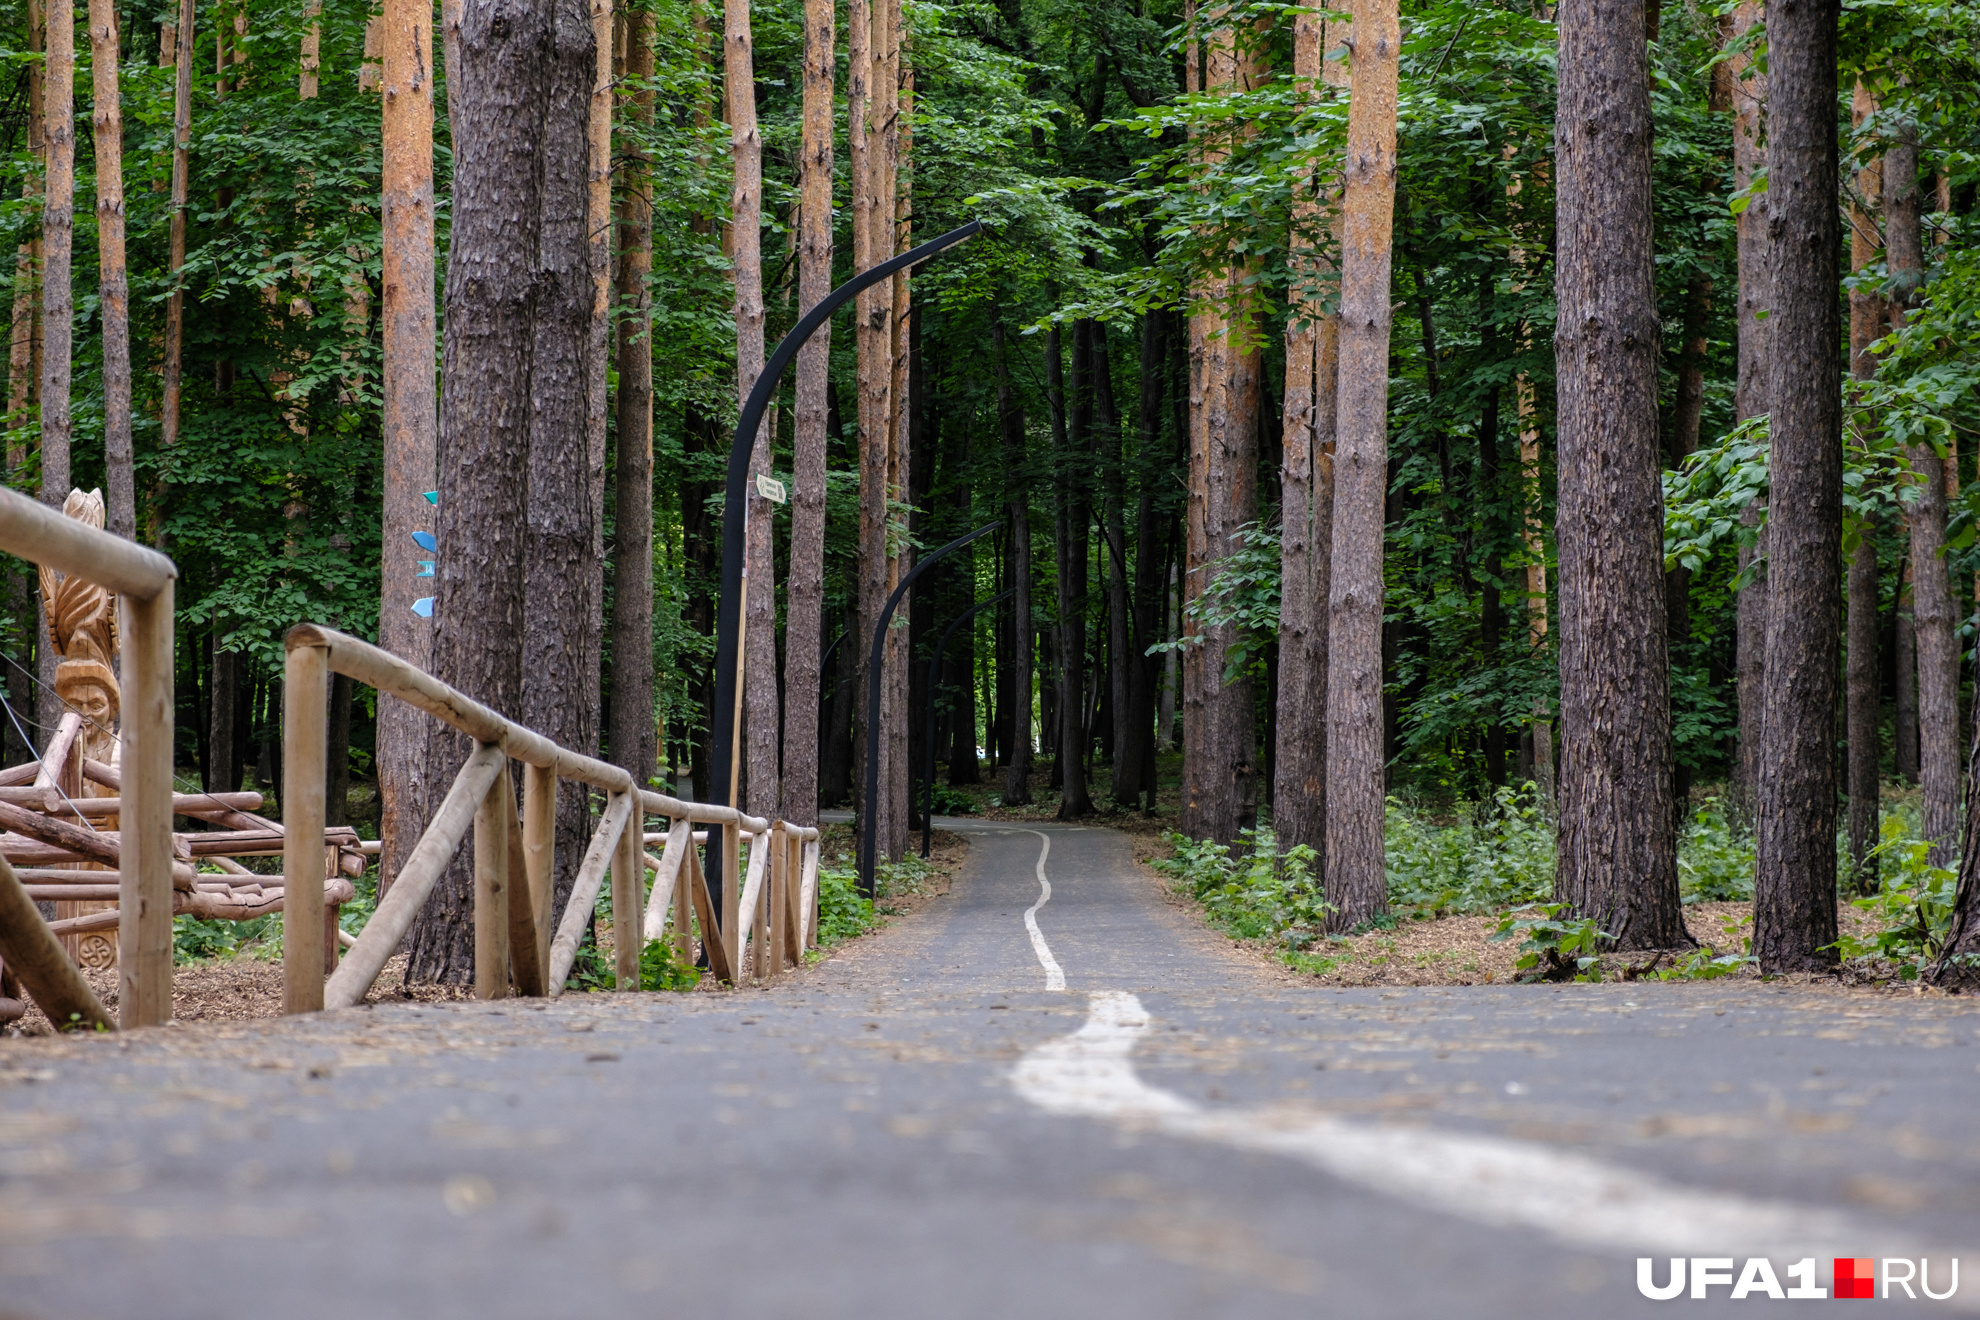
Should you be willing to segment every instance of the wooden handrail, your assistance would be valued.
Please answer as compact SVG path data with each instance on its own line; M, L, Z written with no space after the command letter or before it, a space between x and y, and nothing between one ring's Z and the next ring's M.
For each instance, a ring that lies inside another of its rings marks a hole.
M177 578L176 568L170 559L150 549L65 516L59 508L50 507L13 490L0 487L0 549L44 566L86 579L119 594L146 601L154 599Z

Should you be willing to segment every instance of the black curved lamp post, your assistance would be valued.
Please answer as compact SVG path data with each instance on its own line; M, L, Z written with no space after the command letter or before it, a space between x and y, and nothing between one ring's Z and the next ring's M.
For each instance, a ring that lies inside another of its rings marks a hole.
M718 638L715 703L711 715L712 732L711 783L718 794L734 782L733 768L735 752L738 675L739 627L742 615L749 461L756 434L779 380L798 350L843 304L863 290L981 231L981 221L973 221L856 275L814 306L779 343L741 410L729 457L723 518L723 554L718 605ZM739 808L731 788L728 805Z
M935 777L935 704L937 680L944 651L953 634L983 611L1014 595L1017 589L1013 587L993 598L975 605L951 623L941 636L930 659L926 689L924 780L925 806L921 855L925 860L930 855Z
M862 896L873 898L877 845L877 819L879 724L884 644L893 614L899 602L922 572L951 553L996 529L1002 522L993 522L960 537L923 558L902 579L888 599L876 623L869 666L869 707L867 719L867 752L865 772L865 791L859 806L862 835L859 882Z

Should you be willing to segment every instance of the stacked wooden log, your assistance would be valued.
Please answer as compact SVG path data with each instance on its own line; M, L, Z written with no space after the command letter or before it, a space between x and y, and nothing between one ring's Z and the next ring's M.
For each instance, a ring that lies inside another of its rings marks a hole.
M31 900L69 903L116 902L119 896L120 835L114 827L120 810L121 777L116 767L83 755L80 716L69 714L40 761L0 770L0 852L12 866ZM264 800L258 792L174 794L172 812L206 828L173 835L174 915L244 920L283 910L284 877L252 873L235 858L282 855L286 838L282 824L256 814ZM347 827L325 828L326 908L333 909L356 896L352 880L363 873L367 858L355 831ZM120 915L115 907L55 919L47 924L57 936L115 929ZM201 863L218 866L223 874L200 873ZM110 796L82 796L80 791Z

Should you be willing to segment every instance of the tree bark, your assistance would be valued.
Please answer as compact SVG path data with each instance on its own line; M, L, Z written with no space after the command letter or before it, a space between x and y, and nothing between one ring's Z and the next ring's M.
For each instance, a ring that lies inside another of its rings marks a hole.
M1856 891L1868 893L1876 889L1878 865L1874 852L1879 836L1880 689L1878 664L1880 647L1878 529L1871 520L1858 521L1857 544L1850 561L1848 579L1846 685L1848 826L1851 882ZM1877 215L1882 193L1882 162L1874 157L1856 172L1850 229L1852 270L1861 272L1877 263L1882 245ZM1856 381L1873 380L1878 366L1870 345L1881 336L1885 315L1881 297L1873 289L1859 288L1850 292L1850 368ZM1860 80L1853 93L1853 120L1858 126L1877 109L1875 99ZM1871 438L1863 435L1858 442L1867 445Z
M581 580L586 595L581 622L582 695L587 707L583 725L589 737L583 751L596 752L605 726L603 675L605 632L605 557L604 526L609 423L613 401L609 376L614 357L612 332L614 231L612 126L616 79L614 0L589 0L593 63L586 126L588 260L591 290L590 316L585 354L587 365L585 431L587 442L589 504L584 514L592 538L585 575ZM588 798L578 793L574 818L579 832L572 839L577 851L586 846ZM570 875L574 878L577 859L575 851Z
M799 823L814 823L820 798L818 733L821 680L825 506L828 454L828 387L831 327L826 323L799 352L796 363L790 565L786 591L785 696L782 808L787 818ZM800 175L798 294L800 318L828 294L832 286L834 137L835 17L833 0L806 0L803 111Z
M620 248L617 427L613 617L611 625L612 677L608 733L613 759L643 785L659 774L653 646L653 358L651 298L648 282L652 261L653 214L652 177L641 139L654 125L655 93L649 84L655 73L654 41L655 23L651 13L637 12L622 15L625 75L635 85L625 96L629 134L622 157L623 180L618 226Z
M1561 9L1557 202L1558 592L1562 746L1558 859L1554 896L1631 950L1687 945L1677 880L1674 821L1656 397L1659 342L1652 227L1652 167L1647 55L1640 6L1625 0L1582 0Z
M1711 310L1712 279L1702 271L1695 271L1687 281L1681 346L1671 427L1669 462L1672 469L1680 469L1697 448L1702 416L1705 356L1709 348L1707 320ZM1673 667L1679 662L1680 653L1689 653L1691 637L1690 572L1681 565L1667 572L1665 581L1668 615L1668 635ZM1673 739L1673 797L1680 828L1688 812L1691 772L1675 748L1675 727Z
M125 210L122 168L122 131L119 72L120 40L115 0L89 0L89 22L92 56L94 146L96 154L96 210L99 257L99 312L102 329L102 375L106 480L106 530L130 540L136 531L133 453L132 449L129 302L125 247Z
M1056 659L1058 733L1053 772L1062 792L1057 819L1076 820L1093 812L1086 782L1084 705L1085 675L1086 508L1082 498L1085 468L1091 457L1086 443L1090 435L1090 406L1087 400L1090 365L1090 322L1075 323L1072 408L1066 408L1059 372L1060 336L1056 327L1047 333L1047 388L1054 401L1054 427L1057 456L1055 553Z
M731 256L736 332L738 406L750 395L764 367L764 309L761 281L762 144L757 127L749 0L725 0L725 117L729 125L733 164L729 247ZM780 780L774 572L774 506L755 491L756 477L772 472L771 435L767 420L751 440L747 520L744 672L742 676L747 789L742 800L751 813L768 817L778 815ZM732 720L733 712L713 712L712 719Z
M1932 865L1947 866L1956 844L1963 769L1960 758L1958 607L1955 602L1945 552L1949 473L1945 462L1928 443L1905 448L1912 477L1907 513L1910 535L1912 625L1916 662L1916 703L1923 835L1930 843ZM1891 286L1889 314L1893 330L1903 326L1923 274L1921 215L1916 125L1901 124L1883 159L1887 254Z
M71 386L73 313L72 269L74 166L73 112L74 36L73 10L57 7L46 24L43 93L44 186L42 220L43 274L42 305L43 345L40 379L41 501L53 507L61 507L71 487ZM43 608L38 629L39 721L44 730L54 730L63 708L53 689L57 656L47 641L47 618Z
M1736 423L1768 412L1769 342L1774 328L1767 316L1774 303L1774 279L1768 219L1772 198L1766 191L1752 196L1735 221L1738 273ZM1738 589L1735 619L1739 745L1735 798L1750 812L1757 799L1758 754L1762 744L1765 637L1768 610L1767 573L1765 564ZM1767 170L1767 153L1763 143L1768 78L1743 51L1728 61L1733 119L1733 189L1745 193ZM1733 14L1733 36L1743 39L1763 17L1761 0L1742 0ZM1764 528L1756 545L1740 550L1738 558L1742 577L1766 549ZM1743 513L1742 521L1753 527L1764 520L1765 500L1756 499Z
M1911 593L1912 567L1907 553L1901 566L1897 598L1894 603L1893 676L1894 699L1893 726L1894 744L1893 753L1894 773L1898 778L1915 783L1919 772L1915 640L1911 617Z
M1021 406L1014 398L1007 356L1011 350L1001 318L992 318L992 340L998 413L1001 430L1010 542L1010 575L1014 593L1010 609L1010 661L999 705L1007 714L1010 742L1002 802L1011 806L1029 804L1032 751L1032 687L1034 667L1032 645L1031 554L1026 426Z
M585 0L464 0L459 21L459 57L450 89L456 137L443 364L433 670L444 682L570 747L586 750L581 609L592 543L586 421L592 292L589 267L587 110L596 68L593 29ZM438 886L412 933L409 974L414 980L470 981L473 974L472 891L470 869L459 861ZM461 737L433 738L432 782L450 782L466 749ZM562 882L577 857L560 793L558 839Z
M432 665L433 622L414 613L413 604L434 588L433 563L422 560L412 534L436 526L436 510L425 493L436 488L435 247L433 44L431 5L414 0L388 0L381 23L383 94L382 223L382 291L384 480L379 645L422 669ZM430 717L397 700L379 702L376 759L381 809L380 893L385 893L412 851L438 798L428 777L437 725Z
M1326 827L1328 632L1322 609L1330 587L1333 456L1337 418L1339 321L1325 306L1326 258L1314 232L1323 220L1322 184L1316 171L1307 172L1295 201L1290 242L1295 266L1292 310L1286 332L1281 481L1281 603L1278 659L1277 750L1274 762L1273 823L1280 850L1304 844L1324 854ZM1316 100L1347 70L1325 62L1328 30L1323 4L1309 2L1294 21L1294 77L1301 94ZM1324 858L1314 874L1325 875Z
M1258 418L1262 380L1258 351L1250 345L1256 312L1243 271L1228 267L1212 276L1200 293L1204 307L1191 317L1190 452L1185 603L1200 600L1211 585L1218 563L1236 550L1236 530L1255 516ZM1252 796L1252 694L1248 680L1225 681L1226 660L1235 636L1234 624L1207 625L1186 614L1186 635L1192 642L1183 652L1183 782L1179 829L1190 836L1228 844L1236 840ZM1206 87L1215 95L1240 90L1248 83L1249 61L1239 50L1234 32L1227 28L1207 40ZM1221 159L1225 149L1213 145L1205 150L1206 161Z
M189 152L191 132L191 92L194 27L194 0L180 0L178 22L173 32L175 75L173 144L171 173L167 279L170 291L166 303L161 391L160 444L165 450L175 447L179 438L182 377L184 294L180 273L184 265L186 246L186 209L189 197ZM161 478L153 496L154 543L162 550L167 548L166 528L169 509L169 485Z
M1348 929L1385 911L1384 812L1383 632L1388 360L1391 322L1390 279L1395 184L1399 18L1394 0L1355 0L1351 30L1350 111L1343 200L1337 441L1328 613L1328 713L1326 799L1326 892L1340 926Z
M910 179L912 75L903 54L906 35L901 0L886 0L876 5L874 124L881 137L881 149L873 158L880 171L875 203L875 260L884 260L906 247L911 229ZM910 394L910 272L903 270L890 278L891 305L888 320L886 420L889 440L889 507L906 505L887 541L886 593L890 594L913 568L913 413ZM911 649L914 603L912 593L902 600L887 640L883 694L883 737L890 745L883 784L887 797L881 838L889 855L898 859L908 854L911 830Z
M1822 969L1836 961L1836 781L1834 751L1840 642L1841 420L1838 305L1837 8L1833 0L1780 0L1768 10L1770 101L1768 140L1770 237L1778 259L1770 331L1769 395L1773 493L1768 540L1770 609L1767 622L1753 944L1764 974Z
M523 723L565 746L589 755L597 746L600 613L593 590L600 571L599 490L601 455L593 448L594 379L606 366L597 332L594 202L591 194L592 108L597 79L595 9L589 0L553 0L551 43L542 54L548 79L541 146L534 165L539 177L540 224L530 380L531 418L528 464L528 540L525 546L523 672L531 677L522 692ZM559 921L587 839L587 789L567 780L558 789L553 925Z

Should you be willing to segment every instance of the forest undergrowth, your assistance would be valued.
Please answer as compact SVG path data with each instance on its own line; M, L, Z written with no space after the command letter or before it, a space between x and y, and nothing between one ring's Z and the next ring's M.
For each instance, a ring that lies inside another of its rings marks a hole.
M1687 925L1697 948L1649 953L1617 953L1594 920L1568 918L1554 901L1555 825L1530 784L1469 803L1391 796L1386 804L1385 845L1389 911L1342 931L1313 879L1314 852L1303 846L1280 852L1269 823L1243 831L1236 846L1225 846L1166 832L1150 863L1208 922L1235 940L1252 944L1292 970L1339 984L1470 984L1515 981L1692 980L1759 976L1751 952L1754 846L1750 825L1713 789L1695 792L1679 837L1678 863ZM1922 831L1916 789L1888 786L1884 795L1875 878L1840 896L1840 978L1850 984L1885 985L1916 982L1936 962L1951 923L1956 871L1933 864ZM1839 871L1847 877L1847 840L1838 838Z

